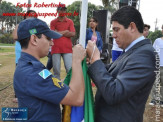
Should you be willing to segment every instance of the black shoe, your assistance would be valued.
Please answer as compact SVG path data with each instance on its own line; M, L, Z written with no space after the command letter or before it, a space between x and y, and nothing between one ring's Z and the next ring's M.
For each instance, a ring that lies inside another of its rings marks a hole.
M160 101L160 106L163 107L163 101Z
M148 104L152 106L156 105L156 104L155 100L153 100Z

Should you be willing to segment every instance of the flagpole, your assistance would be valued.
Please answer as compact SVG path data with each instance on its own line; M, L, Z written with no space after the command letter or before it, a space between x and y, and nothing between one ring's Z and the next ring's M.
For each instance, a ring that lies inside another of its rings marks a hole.
M85 43L86 33L87 17L88 5L88 0L82 0L82 6L81 13L81 17L80 24L81 22L80 27L80 32L79 43L82 44L83 47L85 47Z

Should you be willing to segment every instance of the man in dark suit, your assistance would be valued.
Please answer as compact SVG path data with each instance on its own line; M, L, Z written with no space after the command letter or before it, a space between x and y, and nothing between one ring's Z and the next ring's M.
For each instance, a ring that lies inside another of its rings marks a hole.
M100 59L100 53L97 48L95 43L89 41L87 47L87 53L90 60L90 66L87 71L97 87L97 91L95 101L95 122L143 122L143 116L145 105L154 82L155 78L155 53L154 49L150 43L149 39L145 39L143 35L143 26L144 24L141 15L138 10L134 8L129 6L125 6L114 13L111 18L113 30L113 37L116 41L119 47L123 49L124 53L112 64L105 66Z

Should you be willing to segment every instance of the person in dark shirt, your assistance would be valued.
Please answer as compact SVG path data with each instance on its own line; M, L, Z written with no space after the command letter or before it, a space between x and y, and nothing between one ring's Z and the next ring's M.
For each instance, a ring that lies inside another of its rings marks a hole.
M85 56L86 56L86 52L84 48L80 45L76 45L73 50L72 61L72 77L69 86L66 85L61 81L52 75L50 71L46 69L46 67L40 62L40 58L42 58L48 55L49 49L53 44L53 41L50 39L56 39L61 37L62 35L54 31L50 30L48 26L44 21L35 18L31 18L23 21L19 24L18 29L18 41L20 42L22 49L21 56L17 65L14 75L14 88L16 95L18 99L18 106L21 108L28 108L28 120L25 122L61 122L61 118L60 103L65 105L82 106L84 99L84 81L81 63Z
M150 92L152 87L155 80L155 75L156 75L154 71L156 71L155 65L156 61L155 56L156 54L154 49L150 43L149 39L145 39L143 35L143 28L144 24L140 12L133 7L129 6L125 6L118 10L113 14L111 18L113 31L113 37L117 41L118 47L123 49L123 53L119 57L119 58L109 65L104 65L100 58L100 53L97 48L95 43L91 41L88 41L87 50L87 54L90 60L90 66L88 69L88 73L94 82L97 87L97 91L95 99L95 122L143 122L143 115L146 103Z

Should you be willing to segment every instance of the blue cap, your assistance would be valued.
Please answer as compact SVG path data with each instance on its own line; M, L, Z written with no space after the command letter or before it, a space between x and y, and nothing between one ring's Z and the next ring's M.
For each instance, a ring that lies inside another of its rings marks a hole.
M33 34L43 34L48 37L52 39L56 39L61 37L62 35L59 33L49 29L48 25L46 24L47 23L39 19L35 18L30 18L28 19L23 20L20 24L19 23L17 34L18 34L18 38L19 42L21 40L29 37Z

